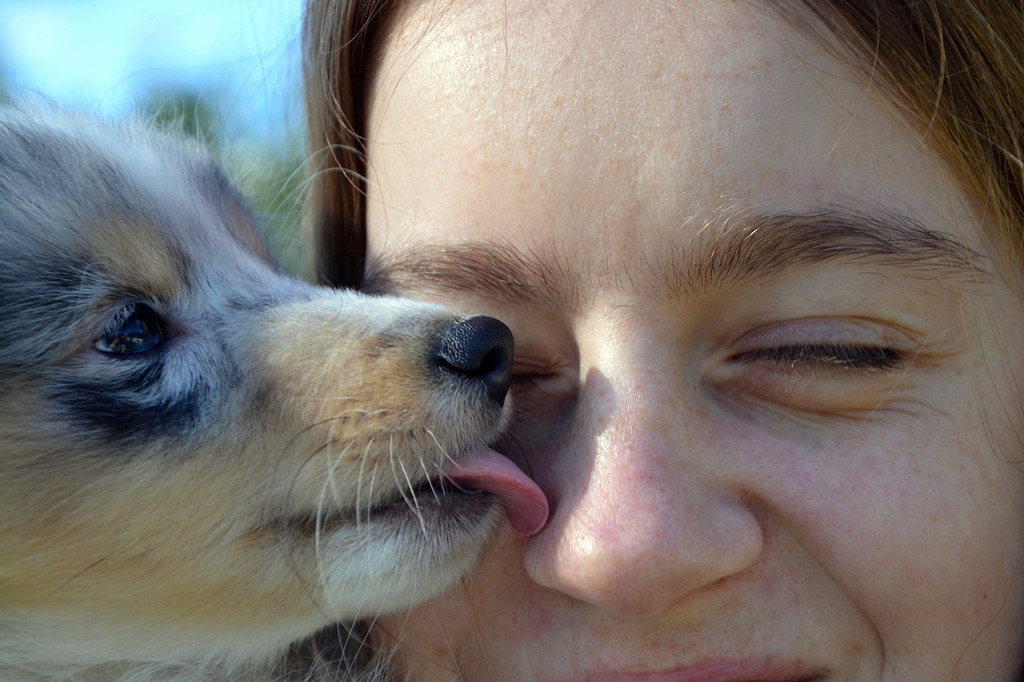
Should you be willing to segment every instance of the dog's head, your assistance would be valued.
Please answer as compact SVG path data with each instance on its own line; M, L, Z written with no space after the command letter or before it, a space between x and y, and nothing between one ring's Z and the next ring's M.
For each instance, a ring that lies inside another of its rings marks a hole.
M87 662L121 647L143 658L186 657L203 644L238 658L262 655L331 619L350 619L406 606L451 584L469 568L502 514L494 496L459 490L457 483L500 491L514 521L527 531L544 520L543 496L511 463L486 448L503 426L512 344L506 327L488 318L465 318L430 304L316 288L286 277L269 264L243 201L219 167L197 149L140 128L110 128L65 115L7 112L0 115L0 634L12 642L36 636L58 658Z

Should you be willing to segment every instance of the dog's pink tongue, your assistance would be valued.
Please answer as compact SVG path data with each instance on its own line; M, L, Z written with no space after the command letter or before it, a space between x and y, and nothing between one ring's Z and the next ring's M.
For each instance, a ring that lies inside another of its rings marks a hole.
M493 450L485 449L446 473L447 477L462 487L484 491L495 495L501 500L507 517L513 528L520 534L531 535L539 531L547 520L549 509L546 497L537 484L509 459Z

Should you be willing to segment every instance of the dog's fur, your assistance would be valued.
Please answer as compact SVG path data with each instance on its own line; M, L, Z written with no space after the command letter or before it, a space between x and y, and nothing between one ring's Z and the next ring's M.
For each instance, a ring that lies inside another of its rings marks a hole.
M439 338L460 318L442 308L409 301L322 289L286 277L268 263L243 201L220 169L197 148L137 126L111 127L66 114L24 110L0 112L0 678L6 682L357 679L350 631L338 625L411 605L453 584L470 567L501 515L491 496L421 490L446 464L497 437L505 409L476 384L437 370L430 360ZM109 353L123 323L146 338L145 326L159 325L165 338L151 350ZM327 643L319 653L302 649L301 641Z

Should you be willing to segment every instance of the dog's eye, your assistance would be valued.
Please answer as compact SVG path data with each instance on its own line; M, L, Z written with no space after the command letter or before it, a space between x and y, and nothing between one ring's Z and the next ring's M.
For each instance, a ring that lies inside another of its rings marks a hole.
M116 355L129 355L142 353L151 350L165 340L159 319L155 312L145 305L133 304L124 308L116 315L102 335L95 343L95 348L105 353Z

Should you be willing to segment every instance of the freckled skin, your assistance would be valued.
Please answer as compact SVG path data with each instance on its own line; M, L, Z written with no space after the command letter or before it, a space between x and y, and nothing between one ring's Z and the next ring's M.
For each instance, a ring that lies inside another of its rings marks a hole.
M687 256L706 251L715 231L742 230L749 215L841 205L912 214L922 225L974 250L992 271L996 269L965 190L920 134L892 117L891 109L828 52L763 10L744 3L593 6L573 3L455 3L441 21L431 20L432 3L417 4L402 14L376 75L369 118L368 259L386 263L404 250L499 244L523 256L527 273L546 273L580 297L546 301L404 277L398 291L494 314L512 325L521 372L554 368L512 394L520 406L507 449L524 460L553 503L546 530L531 539L500 538L463 586L402 617L381 619L379 629L406 645L400 658L413 680L600 681L602 674L676 671L711 661L764 660L791 662L782 678L858 682L985 682L1014 680L1022 642L1021 495L1018 388L1024 312L1000 275L973 286L950 281L942 271L911 278L904 267L852 259L788 267L763 278L706 287L689 296L643 273L664 269L685 279ZM855 369L817 356L859 345L898 348L899 368ZM551 281L539 276L531 284L554 291Z

